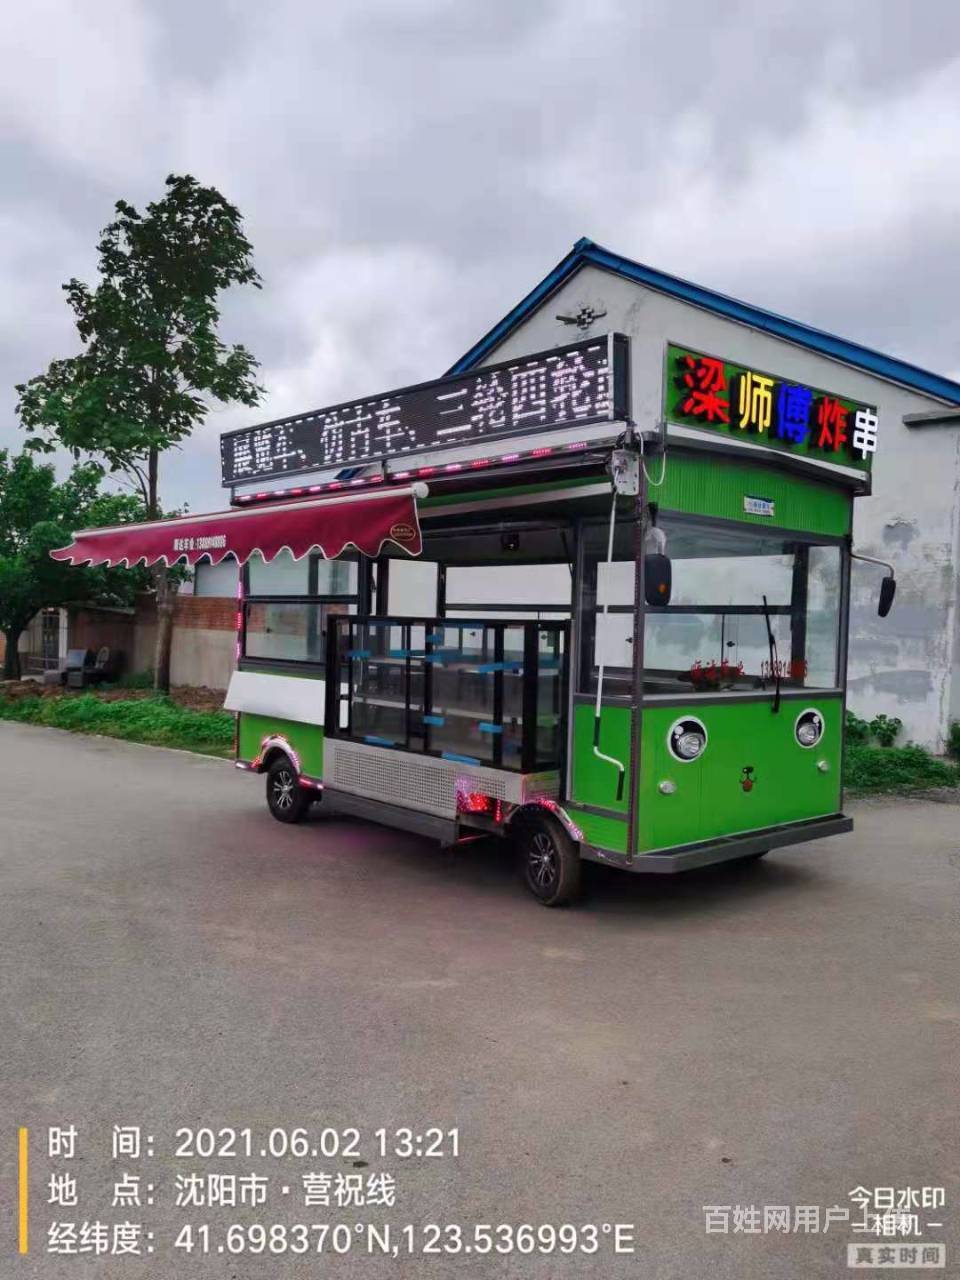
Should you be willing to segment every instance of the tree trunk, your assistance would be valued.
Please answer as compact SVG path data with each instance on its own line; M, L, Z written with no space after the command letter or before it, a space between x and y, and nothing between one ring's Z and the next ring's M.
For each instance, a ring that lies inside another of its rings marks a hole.
M154 659L154 688L157 692L168 693L170 688L170 674L174 603L177 584L171 581L166 567L161 564L154 571L157 613L157 626ZM159 511L158 492L158 468L159 456L156 448L151 448L148 457L148 473L147 518L151 520L158 518Z
M154 689L159 692L168 693L170 688L170 675L173 617L176 589L176 584L171 581L167 569L162 565L158 565L155 571L156 602L157 610L157 625L154 660Z
M14 628L4 631L6 645L3 669L3 680L20 680L21 672L18 648L19 639L24 628Z

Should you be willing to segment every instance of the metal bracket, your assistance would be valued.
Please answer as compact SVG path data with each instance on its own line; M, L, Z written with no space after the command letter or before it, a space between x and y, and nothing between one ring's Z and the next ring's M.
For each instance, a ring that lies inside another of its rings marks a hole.
M640 453L634 448L615 448L610 455L609 466L613 488L617 495L635 497L640 491Z

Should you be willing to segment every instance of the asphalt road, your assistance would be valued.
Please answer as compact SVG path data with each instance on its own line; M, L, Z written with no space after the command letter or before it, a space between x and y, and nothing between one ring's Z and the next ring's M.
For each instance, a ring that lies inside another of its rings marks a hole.
M559 1277L838 1277L847 1274L845 1243L862 1239L842 1223L816 1233L732 1232L706 1234L704 1206L847 1206L853 1188L945 1186L946 1207L920 1216L946 1224L925 1234L948 1245L948 1272L958 1264L960 1024L960 807L919 801L856 806L855 834L774 854L762 863L663 880L591 868L588 903L576 911L547 911L525 895L501 849L479 842L451 854L415 837L319 814L299 828L275 824L263 805L262 782L207 758L3 724L0 730L0 1097L5 1122L0 1158L0 1275L55 1277ZM346 1256L258 1257L217 1252L227 1224L266 1222L599 1224L600 1251L592 1256L366 1257L355 1243ZM127 1221L154 1232L149 1259L45 1256L50 1222ZM268 1204L262 1208L174 1207L177 1175L253 1171L271 1175ZM303 1172L369 1176L381 1170L397 1179L394 1208L303 1207ZM361 1137L346 1157L259 1158L270 1129L359 1129ZM375 1130L459 1128L460 1156L380 1158ZM176 1129L251 1127L253 1157L175 1157ZM31 1129L30 1254L16 1257L16 1127ZM111 1161L112 1125L140 1126L155 1155ZM111 1185L121 1172L139 1173L155 1204L112 1209ZM211 1223L211 1254L173 1248L181 1225ZM64 1171L77 1177L78 1206L49 1205L48 1178ZM49 1156L46 1127L77 1126L76 1158ZM601 1224L634 1223L637 1254L616 1256Z

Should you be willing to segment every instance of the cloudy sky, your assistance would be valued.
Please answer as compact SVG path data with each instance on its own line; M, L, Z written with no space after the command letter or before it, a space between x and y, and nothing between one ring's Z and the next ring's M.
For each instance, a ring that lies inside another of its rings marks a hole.
M167 505L219 506L217 439L221 430L437 376L584 235L647 263L960 377L957 232L960 180L960 5L891 0L530 0L270 0L33 0L6 9L0 28L2 162L0 260L0 445L20 446L13 386L76 349L75 333L59 285L72 276L95 280L95 240L119 196L141 205L160 195L167 172L190 172L241 206L265 286L227 299L224 336L245 342L261 360L267 399L257 412L219 407L183 455L164 463L162 495Z

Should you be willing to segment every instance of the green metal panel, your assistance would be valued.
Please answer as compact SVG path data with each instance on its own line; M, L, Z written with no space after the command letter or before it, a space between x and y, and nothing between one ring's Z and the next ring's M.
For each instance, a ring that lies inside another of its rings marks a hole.
M596 757L593 752L594 706L580 703L574 707L573 767L571 798L572 802L627 813L627 788L625 784L621 800L617 800L618 771L615 766ZM603 706L601 712L600 752L620 760L629 771L630 708L621 706Z
M644 852L836 813L840 807L841 781L842 701L838 695L822 697L811 691L809 699L782 701L778 714L772 714L772 700L645 707L643 712L639 822L639 852ZM698 760L684 764L672 756L666 743L671 725L685 716L696 716L707 729L707 748ZM797 743L793 727L799 714L810 706L823 715L826 729L818 746L807 750ZM742 786L746 766L752 766L754 785L748 791ZM658 788L664 780L677 784L673 794L663 794ZM824 761L826 772L817 767Z
M851 529L852 496L849 490L772 466L729 460L713 454L691 454L672 449L668 450L663 486L650 490L651 499L664 509L764 526L771 526L831 536L846 536ZM744 512L744 497L763 498L773 502L775 514L772 518Z
M573 806L566 806L567 813L580 828L587 843L596 847L625 854L627 845L627 819L619 819L582 811Z
M579 703L574 708L572 795L567 811L583 832L587 843L624 854L627 848L627 776L621 798L617 799L618 772L615 766L598 759L593 753L594 706ZM621 706L603 706L601 710L601 730L599 746L603 753L621 761L629 771L630 708ZM624 818L584 812L577 805L586 805L622 813Z
M265 738L276 736L284 737L299 757L303 772L312 777L321 778L323 773L323 751L324 731L320 726L287 720L274 717L242 712L239 716L239 744L238 759L249 763L258 756Z

